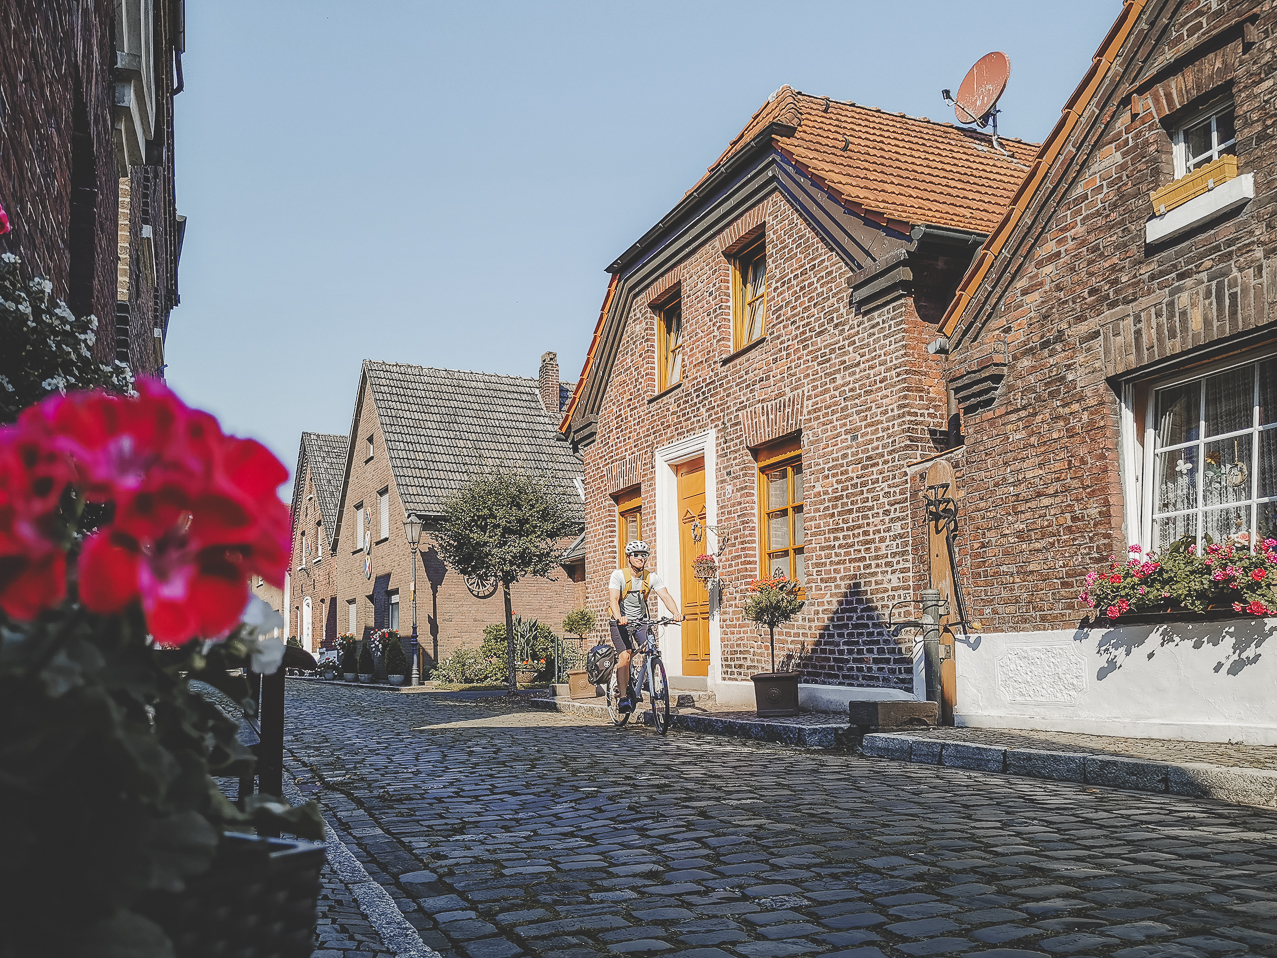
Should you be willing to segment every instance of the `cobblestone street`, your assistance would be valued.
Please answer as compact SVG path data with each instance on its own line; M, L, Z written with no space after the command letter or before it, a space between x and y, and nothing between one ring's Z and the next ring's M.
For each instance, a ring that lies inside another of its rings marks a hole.
M1277 813L1203 801L879 760L673 732L664 740L645 728L613 729L590 718L290 681L287 708L291 771L301 791L317 795L333 828L394 899L426 944L447 956L478 958L655 953L703 958L833 955L861 958L956 954L1000 958L1046 955L1177 956L1277 955ZM317 956L341 953L333 931Z

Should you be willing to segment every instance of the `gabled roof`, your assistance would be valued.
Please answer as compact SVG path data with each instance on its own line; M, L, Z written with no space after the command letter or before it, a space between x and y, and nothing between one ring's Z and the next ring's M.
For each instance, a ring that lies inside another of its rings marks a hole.
M1081 120L1090 113L1094 119L1093 104L1113 94L1116 81L1108 76L1144 11L1147 0L1124 0L1122 10L1094 56L1088 70L1063 108L1060 117L1012 198L964 277L940 325L940 333L951 337L962 322L965 311L993 267L995 259L1024 221L1030 208L1046 202L1046 194L1050 189L1061 190L1069 183L1061 168L1085 162L1086 154L1070 141L1094 132L1095 122L1087 123L1088 129L1081 129ZM1155 10L1145 21L1145 30L1160 18Z
M583 508L576 481L582 477L581 461L556 436L556 422L541 404L538 379L365 360L352 430L357 429L366 383L371 391L397 490L407 512L423 515L439 515L447 498L478 472L513 467L548 476L555 480L578 520L583 522Z
M1007 152L996 150L988 134L950 124L807 94L783 86L765 103L702 178L702 182L773 123L772 144L813 176L845 203L874 218L873 214L908 225L931 224L981 232L994 228L1037 151L1039 145L1007 137L998 139Z
M333 537L336 533L344 471L347 457L348 437L344 435L302 432L297 468L294 474L293 517L295 523L301 508L306 470L310 471L322 520L331 549Z

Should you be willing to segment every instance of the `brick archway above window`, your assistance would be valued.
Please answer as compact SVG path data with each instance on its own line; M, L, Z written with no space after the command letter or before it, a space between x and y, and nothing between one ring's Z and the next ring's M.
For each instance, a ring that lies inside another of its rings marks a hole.
M752 449L802 430L805 402L805 392L795 392L741 411L740 416L742 431L746 447Z
M1234 79L1243 57L1255 41L1257 13L1252 13L1232 23L1157 70L1136 87L1131 96L1131 110L1134 115L1151 109L1161 122L1187 107L1200 105L1200 101Z

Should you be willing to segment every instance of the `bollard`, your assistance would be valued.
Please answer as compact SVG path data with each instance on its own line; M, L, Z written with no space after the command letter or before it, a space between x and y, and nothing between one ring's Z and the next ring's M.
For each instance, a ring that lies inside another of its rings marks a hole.
M922 621L927 702L940 702L940 621L946 610L939 590L929 589L921 591Z

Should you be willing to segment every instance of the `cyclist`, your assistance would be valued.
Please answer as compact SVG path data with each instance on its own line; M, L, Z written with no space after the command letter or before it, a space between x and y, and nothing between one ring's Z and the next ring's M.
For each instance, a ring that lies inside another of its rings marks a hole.
M647 600L648 593L654 591L678 623L685 620L660 576L645 567L650 551L644 540L628 542L624 549L628 568L618 568L611 575L609 582L611 620L610 624L611 638L618 655L615 668L618 680L619 708L621 712L632 712L635 704L629 695L630 663L634 649L645 644L650 627Z

